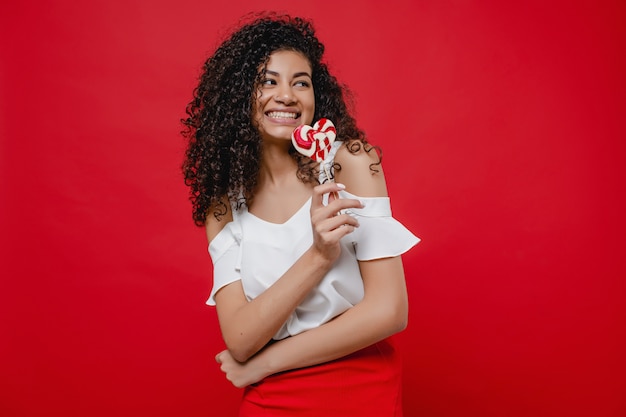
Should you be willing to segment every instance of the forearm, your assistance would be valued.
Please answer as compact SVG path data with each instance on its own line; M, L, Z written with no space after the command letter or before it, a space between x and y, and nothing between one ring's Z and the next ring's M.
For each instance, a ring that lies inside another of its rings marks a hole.
M406 322L402 312L405 306L401 306L393 311L389 310L383 314L370 314L371 308L366 303L357 305L332 321L317 328L280 341L268 347L246 362L240 362L235 360L230 351L226 350L216 355L216 361L220 364L220 368L235 386L242 387L255 383L272 374L279 372L318 364L342 357L374 343L394 333L403 329Z
M267 375L291 369L309 366L333 360L344 356L366 347L406 328L408 313L408 302L401 259L397 257L361 263L362 274L364 279L365 297L361 302L334 319L316 328L283 340L270 346L251 359L255 366L260 366Z
M311 199L311 222L313 241L311 246L274 284L253 300L248 303L241 281L229 284L218 291L215 296L216 305L223 337L234 358L243 362L259 351L283 325L295 309L321 280L341 253L340 240L358 226L358 220L347 214L336 215L343 209L362 208L361 201L354 199L342 199L329 201L327 205L322 204L324 193L336 192L344 188L334 183L330 183L315 187Z
M241 287L225 288L216 294L217 309L224 339L227 346L237 360L244 361L260 350L276 333L306 296L319 282L330 268L331 264L313 250L308 250L301 257L278 281L252 301L239 302L235 305L227 300L234 298L232 293L237 291L242 292Z
M283 371L310 366L334 360L360 350L404 329L406 324L406 319L393 311L372 313L365 305L357 305L332 321L315 329L308 331L281 341L267 348L252 359L263 369L266 376Z

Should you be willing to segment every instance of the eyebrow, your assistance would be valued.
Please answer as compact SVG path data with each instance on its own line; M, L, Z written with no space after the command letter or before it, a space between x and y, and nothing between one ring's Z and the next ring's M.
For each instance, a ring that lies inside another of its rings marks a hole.
M312 77L309 73L305 72L300 72L293 74L293 78L296 78L302 76L306 76L312 79ZM266 70L265 73L271 75L275 76L279 76L280 74L277 72L269 70Z

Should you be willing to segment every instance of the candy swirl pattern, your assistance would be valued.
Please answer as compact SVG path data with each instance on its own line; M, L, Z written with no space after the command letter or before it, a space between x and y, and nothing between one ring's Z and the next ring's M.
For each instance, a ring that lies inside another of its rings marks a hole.
M329 119L321 118L313 126L305 125L298 126L292 133L292 142L296 150L300 153L320 163L326 159L336 138L336 129L334 125Z

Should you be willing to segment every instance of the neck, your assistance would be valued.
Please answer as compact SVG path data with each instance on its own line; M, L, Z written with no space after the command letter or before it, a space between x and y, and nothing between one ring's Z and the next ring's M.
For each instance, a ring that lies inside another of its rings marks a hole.
M264 145L260 170L259 175L259 186L282 186L296 178L297 162L288 154L289 144L283 144L277 145L266 143Z

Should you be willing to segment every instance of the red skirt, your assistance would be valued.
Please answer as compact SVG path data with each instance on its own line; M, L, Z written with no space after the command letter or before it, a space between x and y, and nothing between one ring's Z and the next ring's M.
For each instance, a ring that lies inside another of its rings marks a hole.
M402 385L400 358L394 346L386 339L378 343L340 359L323 364L273 375L245 389L238 417L349 417L353 416L366 417L402 417Z

